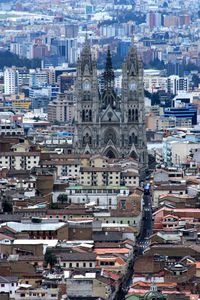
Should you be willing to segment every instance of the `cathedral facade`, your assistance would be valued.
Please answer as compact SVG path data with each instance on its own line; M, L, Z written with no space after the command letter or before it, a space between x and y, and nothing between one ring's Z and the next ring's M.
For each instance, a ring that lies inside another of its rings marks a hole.
M136 49L132 43L127 56L123 62L122 73L122 92L120 97L116 94L114 84L114 72L112 68L112 64L110 50L108 50L105 70L103 74L103 79L104 85L103 90L100 94L97 73L97 66L96 62L92 57L87 38L80 58L77 63L77 76L75 90L76 99L75 104L75 129L73 145L74 153L81 153L100 154L112 158L122 158L131 157L139 161L139 167L142 174L147 167L146 125L145 127L144 103L143 72L142 61L138 58Z

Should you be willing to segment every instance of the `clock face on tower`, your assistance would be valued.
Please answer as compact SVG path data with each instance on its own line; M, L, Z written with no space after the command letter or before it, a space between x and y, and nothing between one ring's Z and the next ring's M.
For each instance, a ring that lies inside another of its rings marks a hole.
M90 82L88 80L84 82L83 85L83 90L86 91L90 91L91 87Z
M137 87L137 84L135 80L131 80L129 86L129 87L131 91L135 91Z

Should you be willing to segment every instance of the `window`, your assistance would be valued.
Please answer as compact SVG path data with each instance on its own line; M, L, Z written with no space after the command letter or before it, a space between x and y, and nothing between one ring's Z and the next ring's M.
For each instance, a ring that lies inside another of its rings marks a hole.
M84 267L86 267L86 263L84 261L83 266Z
M126 207L126 200L122 200L121 199L120 204L121 209L125 209Z
M69 267L71 268L72 267L72 263L69 263Z
M1 284L1 287L5 287L5 284Z
M76 263L76 267L79 267L79 263Z
M63 263L63 266L66 267L66 263Z
M92 263L89 263L89 266L92 267Z
M132 202L133 209L136 209L136 201L134 199Z

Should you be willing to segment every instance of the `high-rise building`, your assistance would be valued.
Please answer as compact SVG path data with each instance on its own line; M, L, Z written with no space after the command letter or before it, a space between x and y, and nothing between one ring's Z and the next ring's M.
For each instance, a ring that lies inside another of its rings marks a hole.
M10 68L6 67L4 69L4 94L9 95L16 94L18 89L18 78L17 74L18 72L15 67Z
M181 77L174 75L172 75L168 77L167 84L168 88L168 92L173 94L176 95L180 91L188 91L189 87L189 81L188 77Z
M146 135L144 109L143 67L142 62L138 57L136 49L132 43L127 56L124 61L122 72L122 94L121 98L116 94L114 84L114 73L112 66L110 50L108 50L105 70L103 75L104 83L103 91L100 93L98 88L97 69L96 61L92 59L90 48L86 39L85 45L80 58L77 64L76 95L75 128L75 132L73 145L75 153L87 153L104 155L110 158L116 158L131 157L139 161L139 166L142 174L147 167L147 158Z
M65 62L71 63L71 64L76 62L77 58L77 39L73 38L69 39L65 38L57 38L52 41L52 53L64 58L65 60Z
M38 69L34 70L32 68L29 73L30 74L29 81L29 86L31 87L35 87L44 85L48 83L48 73L45 71Z
M65 91L72 90L74 88L74 84L75 78L73 75L73 74L66 73L62 73L62 74L58 76L59 89L61 93L64 93Z
M57 121L64 123L72 124L72 123L74 116L74 100L73 94L72 90L71 92L60 93L56 100L51 101L48 106L47 110L48 114L48 120L52 122Z

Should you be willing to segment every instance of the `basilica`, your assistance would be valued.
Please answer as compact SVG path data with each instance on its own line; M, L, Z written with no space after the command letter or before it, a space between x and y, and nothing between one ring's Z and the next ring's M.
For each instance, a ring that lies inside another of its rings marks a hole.
M143 72L142 61L138 58L136 49L132 41L127 56L123 62L122 71L122 83L121 96L117 95L114 83L114 71L112 67L112 62L110 50L108 49L105 69L103 75L103 89L100 93L97 72L97 63L92 57L89 44L86 37L85 44L80 57L77 63L77 76L75 90L75 129L73 145L74 153L80 154L84 153L105 155L110 158L122 158L131 157L139 162L139 167L142 174L147 167L146 125L145 127L144 103Z

